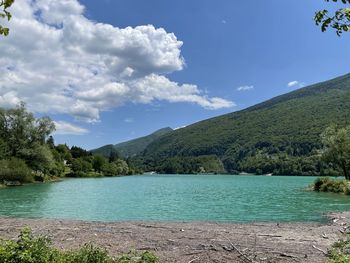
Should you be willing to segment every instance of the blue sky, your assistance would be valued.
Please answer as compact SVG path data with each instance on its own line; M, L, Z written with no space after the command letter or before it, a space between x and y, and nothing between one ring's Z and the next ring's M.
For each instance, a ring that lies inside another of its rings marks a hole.
M142 66L145 72L143 78L150 72L164 77L177 85L168 88L180 89L183 84L195 85L200 92L200 96L196 92L171 94L172 98L154 96L150 99L131 99L100 101L89 104L97 107L98 115L90 113L88 122L84 114L87 109L80 105L69 111L61 108L69 108L68 100L55 105L62 98L35 97L33 103L26 94L17 90L15 94L10 88L0 87L0 94L9 101L24 100L38 116L48 115L62 125L61 129L67 128L67 132L60 132L54 136L57 143L65 143L90 149L107 144L113 144L148 134L158 129L169 126L173 128L181 127L204 119L239 110L300 87L332 78L349 72L349 52L350 34L339 38L333 31L322 33L312 20L314 12L319 9L334 7L338 4L328 4L321 1L304 1L257 0L243 1L221 0L212 1L206 0L154 0L150 1L136 0L80 0L75 15L82 16L91 23L109 24L116 28L136 27L142 25L151 25L156 29L163 28L167 34L173 33L182 44L171 51L181 51L180 55L176 57L163 68L149 69L153 65ZM53 8L41 0L41 16L37 19L49 26L55 26L57 30L67 25L62 7L57 8L57 21L45 17L45 8ZM92 101L91 97L102 95L93 91L88 82L73 82L74 76L70 76L72 85L82 85L77 92L70 88L64 90L65 96L69 96L70 92L76 92L80 100ZM109 56L116 54L122 58L130 55L134 64L141 65L143 61L136 61L139 57L134 58L133 54L125 54L112 50ZM17 27L14 23L13 36L6 41L19 46L19 38L14 32ZM94 41L94 51L105 44ZM24 10L15 10L19 16L25 16ZM37 92L45 93L45 88L38 87ZM179 57L183 58L185 63L179 66ZM64 41L49 37L47 41ZM127 92L128 99L136 94ZM220 98L219 103L214 103L213 98ZM51 79L60 74L58 69ZM132 82L138 87L142 84ZM3 61L2 65L11 65ZM77 71L82 76L86 73ZM1 94L1 89L8 93ZM79 49L75 45L74 52ZM79 9L84 6L84 10Z

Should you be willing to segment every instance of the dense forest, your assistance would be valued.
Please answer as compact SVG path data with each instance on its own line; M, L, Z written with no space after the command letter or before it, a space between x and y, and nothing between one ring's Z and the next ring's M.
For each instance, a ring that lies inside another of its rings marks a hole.
M228 173L237 173L244 172L260 174L301 175L338 175L340 171L337 166L321 161L321 134L329 125L336 124L342 127L350 124L350 74L335 79L300 89L267 101L246 109L207 120L165 134L148 145L143 153L132 160L135 164L148 171L152 170L160 172L175 173L221 172L222 168ZM205 161L201 161L204 157Z
M45 181L64 176L75 177L100 176L112 176L133 174L136 171L130 167L127 162L120 158L116 152L111 152L108 158L101 155L95 155L79 147L74 146L70 148L65 144L55 145L53 137L49 135L56 129L54 123L47 117L35 118L32 113L27 111L24 104L20 104L16 108L10 109L4 109L0 108L0 183L24 183L38 181Z

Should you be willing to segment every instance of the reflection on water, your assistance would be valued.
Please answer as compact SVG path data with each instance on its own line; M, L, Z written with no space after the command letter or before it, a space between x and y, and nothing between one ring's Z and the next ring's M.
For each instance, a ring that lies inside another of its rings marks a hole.
M309 192L304 190L314 179L310 177L277 177L210 175L206 176L186 175L148 175L114 178L82 179L68 179L58 183L31 185L15 188L0 189L0 215L23 217L60 218L109 221L128 220L185 221L212 221L235 222L270 221L315 221L320 222L325 220L322 215L330 211L342 211L350 209L350 197L342 195Z

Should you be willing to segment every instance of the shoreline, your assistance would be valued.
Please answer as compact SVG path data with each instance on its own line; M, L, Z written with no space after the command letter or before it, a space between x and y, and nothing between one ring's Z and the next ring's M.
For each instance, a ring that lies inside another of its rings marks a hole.
M246 256L253 262L296 262L324 262L327 258L325 254L332 244L342 237L342 232L347 232L350 225L350 211L340 213L331 213L327 216L330 220L328 224L314 223L243 223L182 222L92 222L73 220L41 219L25 219L9 217L0 217L0 239L15 238L23 226L31 226L35 235L44 235L51 238L56 247L66 249L76 248L88 242L107 249L111 254L116 257L133 249L153 251L164 262L243 262L247 262Z

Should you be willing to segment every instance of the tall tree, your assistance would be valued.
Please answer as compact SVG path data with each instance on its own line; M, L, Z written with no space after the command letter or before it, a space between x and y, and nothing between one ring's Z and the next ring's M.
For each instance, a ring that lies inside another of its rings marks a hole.
M347 180L350 180L350 126L343 128L339 128L335 126L330 126L332 127L328 127L322 135L322 141L324 146L323 155L325 160L334 164L338 166L343 172L343 174Z
M316 25L321 26L321 28L322 32L326 31L329 27L333 28L338 36L339 36L344 32L348 32L350 29L350 8L341 8L334 12L334 14L330 14L329 10L324 9L319 11L315 14L314 18ZM350 0L324 0L327 2L340 2L344 4L344 5L349 4L350 4Z
M11 14L8 10L14 2L16 0L0 0L0 18L3 18L8 20L8 21L10 20L12 16ZM4 27L0 25L0 35L5 35L6 37L9 33L9 29L10 28Z

